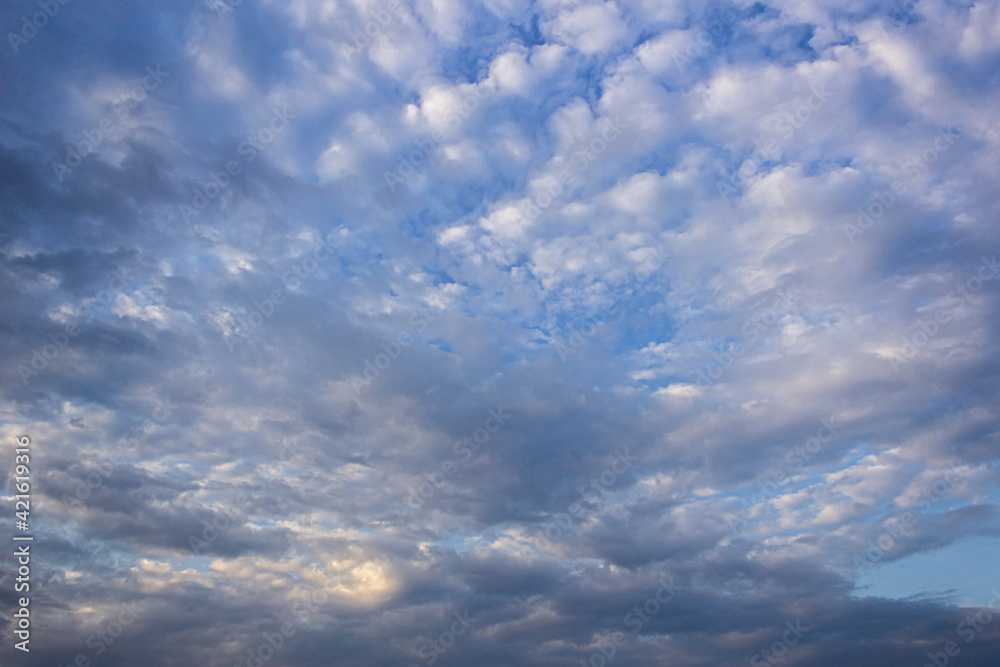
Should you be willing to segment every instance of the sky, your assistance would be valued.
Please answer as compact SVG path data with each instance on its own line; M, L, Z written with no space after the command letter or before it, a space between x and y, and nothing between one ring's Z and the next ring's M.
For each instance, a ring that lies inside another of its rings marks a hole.
M5 665L173 667L673 666L996 665L1000 654L1000 263L1000 2L561 0L115 0L10 0L0 13L0 429L4 550L0 554L0 654ZM29 476L30 518L15 525L20 473ZM20 573L17 536L30 536L30 577Z

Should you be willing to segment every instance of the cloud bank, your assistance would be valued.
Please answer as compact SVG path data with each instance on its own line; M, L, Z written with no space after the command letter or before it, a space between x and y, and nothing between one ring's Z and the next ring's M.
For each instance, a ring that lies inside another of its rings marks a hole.
M997 486L1000 277L996 175L1000 156L1000 6L995 2L683 2L563 0L157 1L103 5L12 1L4 13L0 116L2 422L5 507L14 507L15 438L30 435L32 490L31 655L16 650L17 561L11 546L0 570L0 652L14 665L283 666L869 665L988 664L1000 653ZM920 559L947 551L964 555L946 568L950 587L926 587ZM909 595L880 594L880 575L909 566Z

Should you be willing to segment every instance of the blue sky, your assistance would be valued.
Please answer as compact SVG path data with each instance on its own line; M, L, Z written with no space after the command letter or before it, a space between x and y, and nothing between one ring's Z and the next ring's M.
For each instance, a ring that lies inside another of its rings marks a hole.
M0 654L12 664L271 666L354 665L748 665L921 665L950 641L959 642L963 664L992 664L1000 652L1000 623L987 623L966 643L961 624L997 599L998 497L998 214L1000 2L707 2L637 0L131 1L104 4L9 2L0 14L0 250L3 441L32 438L32 654L14 650L14 557L0 560ZM14 455L0 459L5 507L14 508ZM648 616L638 629L625 621L637 605Z

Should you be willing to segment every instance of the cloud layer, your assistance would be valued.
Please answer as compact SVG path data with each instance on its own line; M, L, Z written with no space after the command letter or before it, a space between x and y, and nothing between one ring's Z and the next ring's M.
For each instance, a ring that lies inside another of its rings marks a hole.
M1000 5L993 3L684 2L563 0L209 2L90 4L14 2L5 10L0 119L2 441L31 436L33 489L32 638L30 659L14 648L14 555L2 562L2 653L15 664L280 665L923 665L937 656L983 665L1000 653L997 486L1000 277L996 175L1000 156ZM880 573L949 548L982 567L952 567L952 590L924 589L918 567L908 598L869 594ZM14 507L14 454L0 460L9 481L3 506Z

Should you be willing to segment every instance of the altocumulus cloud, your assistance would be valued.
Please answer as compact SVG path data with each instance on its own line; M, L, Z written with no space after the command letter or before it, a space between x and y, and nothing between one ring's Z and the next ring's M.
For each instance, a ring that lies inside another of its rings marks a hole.
M31 436L31 590L16 592L17 557L0 558L0 655L12 665L547 665L857 665L992 664L1000 652L996 574L999 358L996 175L1000 166L1000 7L997 2L649 2L645 0L442 1L81 3L13 0L1 15L6 57L0 59L0 326L5 533L12 546L16 437ZM15 612L30 595L31 653L15 649Z

